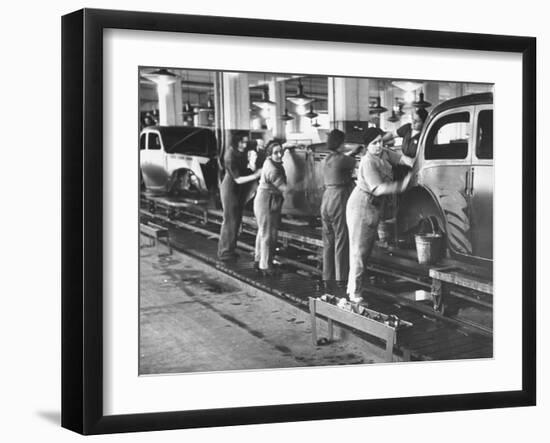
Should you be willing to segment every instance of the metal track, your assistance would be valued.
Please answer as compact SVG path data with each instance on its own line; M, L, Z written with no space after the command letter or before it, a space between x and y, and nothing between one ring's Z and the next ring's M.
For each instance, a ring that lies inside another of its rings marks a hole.
M492 336L492 329L488 327L463 318L457 319L445 316L424 305L412 301L376 285L370 285L368 290L390 299L399 306L405 306L410 309L415 310L425 316L465 328L469 331L479 333L486 336ZM179 212L203 222L207 221L203 227L172 218L177 214L164 215L141 209L143 215L168 223L176 227L181 228L212 238L219 238L218 230L212 226L221 224L219 211L209 211L209 215L215 215L206 220L202 214L187 209L193 209L193 205L183 205L178 208ZM397 281L401 280L409 283L415 287L427 289L431 288L430 279L413 273L378 264L368 266L370 270L380 275L388 276ZM321 271L318 267L312 266L279 254L275 259L280 263L292 268L301 270L316 278L321 275ZM244 221L243 232L250 234L251 236L255 235L255 220L247 216ZM248 252L254 252L254 245L240 240L237 247ZM156 205L169 210L174 208L155 201ZM469 296L461 295L460 299L465 299L470 303L473 299ZM285 237L285 231L283 231L281 237Z

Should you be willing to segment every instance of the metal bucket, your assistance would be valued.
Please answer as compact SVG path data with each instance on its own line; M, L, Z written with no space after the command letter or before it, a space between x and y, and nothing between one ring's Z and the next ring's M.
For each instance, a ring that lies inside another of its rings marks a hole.
M418 260L419 264L423 264L427 265L435 263L440 258L441 254L442 241L443 235L435 231L435 227L430 217L429 219L433 232L424 234L415 234L415 240Z

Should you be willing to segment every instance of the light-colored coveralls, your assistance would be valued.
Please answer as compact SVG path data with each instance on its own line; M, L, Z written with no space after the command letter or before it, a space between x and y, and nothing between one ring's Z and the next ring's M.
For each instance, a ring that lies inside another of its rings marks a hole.
M274 162L269 158L264 162L257 192L254 201L254 212L258 227L255 248L255 261L259 263L259 269L266 270L271 266L277 239L283 201L283 195L280 188L286 185L286 175L282 164Z
M390 151L383 151L380 157L369 153L365 154L361 159L358 172L357 183L348 200L346 214L350 246L350 269L348 279L347 292L351 299L361 297L363 283L366 277L367 263L377 236L377 227L384 210L386 196L374 196L373 192L380 184L391 182L393 178L392 167L400 163L401 155Z
M346 205L353 187L352 174L356 164L356 159L338 152L333 152L325 159L323 165L323 177L325 189L322 200L321 209L323 248L323 281L335 280L341 282L347 280L349 268L348 230L346 224Z

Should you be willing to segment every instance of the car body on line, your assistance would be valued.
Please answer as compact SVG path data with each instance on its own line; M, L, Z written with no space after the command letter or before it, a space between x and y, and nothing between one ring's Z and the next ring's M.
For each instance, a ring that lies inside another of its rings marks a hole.
M324 190L323 173L322 169L324 161L331 151L327 147L326 143L314 143L316 144L303 145L285 146L285 152L283 156L283 165L287 178L287 189L284 194L284 198L282 210L282 214L300 217L312 218L319 217L322 198ZM356 143L345 143L346 151L357 151L360 145Z
M455 98L441 103L430 112L421 133L412 172L413 176L406 192L399 197L397 219L398 232L402 235L414 233L425 219L435 219L446 238L449 252L457 258L472 259L478 262L492 263L493 251L493 194L494 190L493 161L493 93L481 93Z
M149 193L156 194L168 194L185 195L208 198L210 190L217 185L217 147L216 138L213 131L207 128L180 126L151 126L143 129L140 134L139 144L140 154L140 169L142 184Z

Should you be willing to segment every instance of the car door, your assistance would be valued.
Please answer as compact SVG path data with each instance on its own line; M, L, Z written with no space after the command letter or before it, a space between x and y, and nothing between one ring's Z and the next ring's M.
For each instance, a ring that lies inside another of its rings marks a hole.
M145 175L144 171L146 170L147 160L148 162L147 153L147 132L141 132L139 139L139 154L140 176L140 184L147 186L145 179Z
M166 168L165 154L160 133L157 131L147 131L146 148L142 153L144 157L142 164L142 172L146 187L151 190L165 190L168 179L168 175Z
M476 105L474 123L475 147L472 151L470 173L469 192L471 211L471 231L473 250L472 255L491 260L493 256L493 201L494 181L493 158L493 104Z
M441 209L445 218L444 224L449 244L453 252L458 254L471 255L473 250L472 245L469 185L470 180L472 133L474 106L463 106L443 111L431 121L420 142L423 147L423 160L422 166L418 173L418 182L431 193Z

